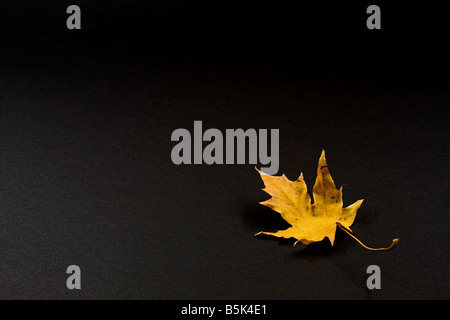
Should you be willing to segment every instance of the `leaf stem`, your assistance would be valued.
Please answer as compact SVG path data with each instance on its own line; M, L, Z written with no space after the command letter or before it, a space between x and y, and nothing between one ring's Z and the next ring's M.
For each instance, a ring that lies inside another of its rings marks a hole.
M392 242L390 246L385 248L372 248L365 245L348 230L341 224L338 222L337 221L337 226L344 231L350 236L354 239L363 247L368 250L375 251L384 251L391 250L399 241L399 239L397 238L392 240Z

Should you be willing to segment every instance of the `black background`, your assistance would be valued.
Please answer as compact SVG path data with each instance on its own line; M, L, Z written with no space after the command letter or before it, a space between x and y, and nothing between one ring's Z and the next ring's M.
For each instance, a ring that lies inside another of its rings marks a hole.
M446 299L450 298L448 229L449 223L449 134L448 22L449 3L444 1L418 3L375 1L381 8L382 30L367 30L366 25L368 1L295 3L276 1L7 1L0 3L0 299ZM314 182L318 158L325 147L330 172L338 186L344 184L344 206L365 198L352 229L358 237L371 246L387 246L393 238L400 237L399 245L390 252L368 252L338 229L334 248L327 241L292 247L292 241L253 238L253 233L288 227L278 214L257 203L269 198L253 165L174 165L171 160L171 132L179 127L193 131L193 120L202 120L204 128L280 129L280 172L294 180L302 170L310 190ZM66 7L72 3L81 6L82 30L66 29ZM66 268L73 263L81 267L82 290L68 290ZM374 264L381 267L381 290L366 289L367 267Z

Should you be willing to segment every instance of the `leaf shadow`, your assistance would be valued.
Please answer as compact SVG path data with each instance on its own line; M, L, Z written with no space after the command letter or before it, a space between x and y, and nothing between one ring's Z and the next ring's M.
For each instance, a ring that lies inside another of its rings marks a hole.
M314 242L307 245L303 245L303 248L299 250L295 250L290 256L290 257L295 258L300 258L323 257L328 256L332 253L333 249L328 239L324 239L324 240L318 242Z
M345 233L338 229L336 233L335 239L334 246L332 246L328 238L321 241L311 243L307 245L301 245L305 247L301 250L295 251L291 254L291 258L306 258L323 257L342 254L346 250L347 246L345 243L347 241L340 241L345 239Z
M275 232L279 230L283 230L289 228L290 226L280 215L280 214L274 211L267 207L263 206L259 204L244 204L244 207L242 217L244 223L249 227L253 229L255 234L261 231ZM293 239L285 239L279 238L280 242L292 245L295 241L290 241ZM258 238L265 239L279 239L274 237L266 235L258 235Z

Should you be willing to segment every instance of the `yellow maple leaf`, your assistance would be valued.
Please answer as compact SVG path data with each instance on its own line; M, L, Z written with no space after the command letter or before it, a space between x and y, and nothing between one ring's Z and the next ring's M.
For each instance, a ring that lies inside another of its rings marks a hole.
M307 191L307 187L302 173L296 181L289 180L284 174L281 176L273 176L257 170L265 184L264 191L273 197L260 203L280 213L283 219L287 221L291 226L287 229L276 232L260 232L255 235L264 234L277 237L298 239L294 245L300 242L307 244L314 242L321 241L327 236L333 246L335 238L336 228L339 227L355 239L366 248L370 250L390 250L398 241L398 239L394 239L390 247L384 248L370 248L362 244L357 238L352 235L350 227L353 223L355 219L357 211L361 206L363 199L359 200L347 207L343 209L342 188L337 189L328 169L325 156L325 151L323 150L318 163L317 176L313 189L313 193L314 203L311 203L311 199Z

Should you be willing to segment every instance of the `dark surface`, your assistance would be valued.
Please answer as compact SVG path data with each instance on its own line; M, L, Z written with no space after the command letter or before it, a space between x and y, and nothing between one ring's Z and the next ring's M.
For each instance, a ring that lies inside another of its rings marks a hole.
M419 5L378 2L382 10L382 30L367 31L365 24L367 3L341 5L318 1L310 5L263 2L158 1L143 5L143 1L78 1L82 14L82 30L68 31L65 26L67 1L2 1L0 7L0 298L183 299L450 299L449 256L449 122L448 34L445 23L449 7L444 1ZM368 252L338 229L334 248L327 241L292 248L292 242L253 238L253 233L287 227L279 214L257 203L269 198L253 165L174 165L170 159L172 130L185 127L192 132L194 120L202 120L204 129L280 128L280 172L294 180L302 170L310 190L315 180L317 163L322 147L326 149L329 168L337 186L344 184L344 206L365 198L352 229L369 246L387 246L394 237L401 238L397 247L389 252ZM83 289L71 291L66 288L66 268L73 263L81 267ZM382 290L366 289L367 267L373 263L381 267Z

